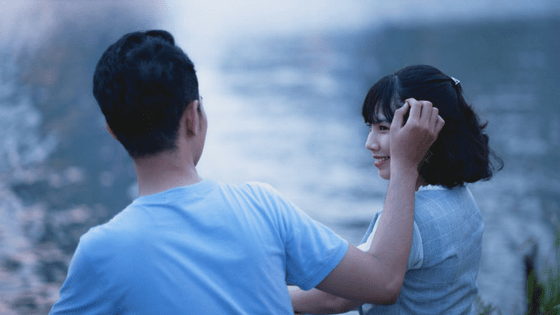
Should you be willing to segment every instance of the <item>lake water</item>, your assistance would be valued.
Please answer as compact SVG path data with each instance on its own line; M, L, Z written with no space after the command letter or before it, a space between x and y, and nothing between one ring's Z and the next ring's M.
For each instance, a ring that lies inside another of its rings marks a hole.
M20 37L3 33L2 60L6 62L0 74L0 122L4 131L0 138L0 189L4 202L0 204L3 267L26 279L34 279L32 268L41 267L40 279L8 285L6 272L0 273L0 294L11 288L31 294L33 285L50 294L34 304L48 303L65 275L65 266L79 237L89 226L103 222L129 202L135 193L134 172L129 158L103 130L103 120L90 93L92 69L105 48L125 32L139 28L163 27L171 30L197 67L209 123L207 144L198 168L203 177L234 183L256 180L269 183L315 218L355 244L359 242L373 214L381 209L387 183L379 178L370 155L364 148L367 131L360 114L361 104L369 87L383 76L411 64L431 64L460 80L468 100L488 126L491 144L507 166L490 181L470 186L486 221L479 283L481 300L499 307L503 314L523 314L526 306L523 257L538 243L537 270L558 269L554 240L560 207L560 113L555 102L560 98L560 4L556 1L512 2L478 1L472 4L436 0L429 6L402 0L389 2L335 1L235 2L213 1L196 4L169 1L141 6L126 1L119 5L64 4L18 7L2 11L2 18L18 16L19 23L4 18L2 24ZM34 308L5 292L5 300L23 310Z

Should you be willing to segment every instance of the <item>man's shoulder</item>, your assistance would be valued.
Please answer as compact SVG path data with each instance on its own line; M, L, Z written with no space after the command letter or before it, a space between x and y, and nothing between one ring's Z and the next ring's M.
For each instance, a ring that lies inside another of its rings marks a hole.
M264 201L277 198L281 198L280 193L269 184L261 182L255 181L251 181L241 184L219 184L222 190L236 196L243 196Z
M140 230L138 229L131 229L130 226L134 225L134 219L131 213L134 207L130 205L106 222L90 228L87 232L80 237L79 246L83 248L87 248L89 252L93 252L96 250L107 251L120 244L125 244L130 240L134 240L135 236L134 230Z
M255 181L249 181L251 182L247 182L241 186L242 188L258 194L269 194L278 195L279 193L274 189L272 185L266 183Z
M300 216L305 214L294 204L287 198L269 184L253 181L237 185L225 185L224 192L225 201L231 204L245 205L249 209L258 209L257 213L267 213L267 215L277 217L285 217L292 214Z
M94 251L96 249L103 249L111 246L114 242L114 240L119 238L119 230L112 228L110 222L108 222L103 224L95 226L91 228L84 234L80 238L79 247L86 248L90 251Z
M269 184L263 182L257 181L249 181L239 184L222 183L218 182L217 185L223 188L235 189L244 190L253 190L257 191L262 190L266 190L275 191L273 187Z
M250 193L253 197L257 199L264 204L275 207L279 206L282 207L296 207L290 201L271 185L266 183L258 182L247 182L241 187L246 191Z

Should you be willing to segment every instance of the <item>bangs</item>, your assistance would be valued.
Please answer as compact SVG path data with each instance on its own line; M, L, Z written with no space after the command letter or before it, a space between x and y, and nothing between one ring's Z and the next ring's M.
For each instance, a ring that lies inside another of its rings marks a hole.
M370 88L364 102L362 109L362 113L365 123L370 124L377 124L386 122L391 123L393 119L395 111L401 104L396 85L398 85L396 76L391 75L383 78Z

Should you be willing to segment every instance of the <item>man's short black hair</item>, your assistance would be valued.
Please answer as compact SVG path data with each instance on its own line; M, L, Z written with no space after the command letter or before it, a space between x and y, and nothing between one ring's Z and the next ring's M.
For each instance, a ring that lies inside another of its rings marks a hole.
M493 174L493 168L490 158L494 158L498 165L498 169L503 168L503 161L490 149L488 144L489 138L483 131L486 125L480 123L478 117L471 106L467 104L463 96L461 85L453 79L432 66L418 65L404 68L394 74L386 76L373 85L367 95L362 108L362 115L367 124L377 124L381 116L391 123L395 110L402 106L407 98L430 101L439 111L439 115L444 119L445 124L431 148L419 170L419 174L426 183L434 185L442 185L450 188L477 181L490 179Z
M164 151L175 150L180 118L189 102L199 99L198 82L193 63L183 51L176 45L172 34L162 30L127 33L106 50L97 64L93 81L93 93L101 109L110 128L132 158L151 156Z

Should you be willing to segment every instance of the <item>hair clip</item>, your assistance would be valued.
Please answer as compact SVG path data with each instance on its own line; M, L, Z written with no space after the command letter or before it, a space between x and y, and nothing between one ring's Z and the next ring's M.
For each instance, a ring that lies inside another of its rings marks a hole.
M449 77L454 81L454 85L459 85L460 82L461 81L453 77Z

